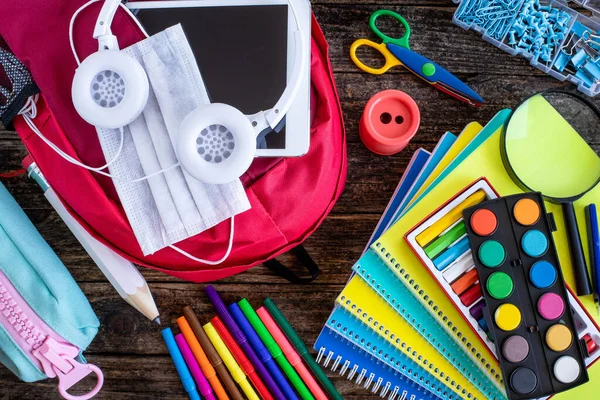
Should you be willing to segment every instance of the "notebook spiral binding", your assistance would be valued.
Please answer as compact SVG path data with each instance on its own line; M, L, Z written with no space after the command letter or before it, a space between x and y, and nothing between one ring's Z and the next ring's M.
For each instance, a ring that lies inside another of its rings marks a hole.
M352 343L347 341L330 329L324 328L314 346L318 351L316 361L333 372L337 371L340 366L339 375L350 381L354 380L355 384L362 384L364 388L381 397L388 400L439 400L440 398L432 394L413 382L403 380L401 375L386 365L372 359L370 355ZM398 385L398 381L405 382L404 388ZM352 353L350 357L345 356ZM329 366L333 360L331 367Z
M490 374L484 369L487 362L465 339L459 331L449 323L448 327L450 332L446 331L444 324L438 322L409 290L402 284L397 284L397 278L377 255L374 251L370 250L353 266L353 271L357 274L409 323L418 332L449 361L476 387L490 399L500 399L506 397L502 383L502 378L499 373L496 376ZM467 348L463 350L457 342L460 337ZM499 382L494 381L495 376ZM491 372L496 372L492 368Z
M501 371L496 371L488 361L481 354L473 344L466 339L461 332L458 332L456 327L439 308L419 286L402 267L382 245L378 240L375 245L380 254L386 260L392 271L414 294L434 318L436 318L440 324L447 331L458 338L469 349L471 358L473 358L487 371L490 376L494 378L492 382L498 387L503 387L504 383L502 378Z
M406 377L408 379L444 400L460 400L457 396L443 385L432 375L428 371L396 349L350 313L341 308L336 307L326 323L326 327L367 353L373 358Z

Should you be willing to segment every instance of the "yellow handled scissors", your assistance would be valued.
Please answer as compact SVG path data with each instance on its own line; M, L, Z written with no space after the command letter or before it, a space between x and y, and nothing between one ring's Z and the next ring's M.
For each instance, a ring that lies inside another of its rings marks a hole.
M419 77L440 90L472 105L479 106L483 105L483 99L474 91L459 79L446 70L425 57L410 50L409 41L411 30L407 21L400 14L387 10L378 10L370 16L369 23L371 29L383 42L377 43L367 39L358 39L351 45L350 54L352 61L362 70L370 74L381 75L396 66L403 66ZM390 16L402 24L405 30L404 36L398 38L393 38L381 32L376 25L376 20L381 16ZM357 55L357 50L362 46L368 46L378 51L385 58L385 64L379 68L372 68L361 61Z

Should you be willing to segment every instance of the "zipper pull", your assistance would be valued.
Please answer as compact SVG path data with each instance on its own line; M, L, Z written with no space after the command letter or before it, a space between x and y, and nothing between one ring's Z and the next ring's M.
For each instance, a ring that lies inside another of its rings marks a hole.
M58 377L59 381L58 388L60 394L67 400L86 400L91 398L97 394L103 385L104 378L102 372L97 366L90 364L82 364L75 360L79 352L78 348L72 345L60 344L49 336L41 346L33 351L33 355L41 362L44 373L50 378ZM93 372L97 377L97 385L88 393L83 395L77 396L70 395L67 391L76 384Z

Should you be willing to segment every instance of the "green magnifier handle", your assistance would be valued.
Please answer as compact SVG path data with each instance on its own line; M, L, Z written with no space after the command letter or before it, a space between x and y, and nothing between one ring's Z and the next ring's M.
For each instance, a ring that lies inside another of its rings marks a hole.
M584 254L573 203L571 202L561 204L565 221L567 235L576 285L577 296L583 296L591 294L592 292L589 275Z

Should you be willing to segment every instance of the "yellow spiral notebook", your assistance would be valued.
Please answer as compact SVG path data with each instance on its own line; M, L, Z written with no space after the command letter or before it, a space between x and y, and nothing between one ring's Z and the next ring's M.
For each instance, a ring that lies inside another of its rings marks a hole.
M442 357L438 350L431 346L423 336L417 331L365 282L358 276L354 276L339 296L336 303L356 317L400 351L427 370L443 384L462 398L483 400L487 398L463 376L451 362Z

